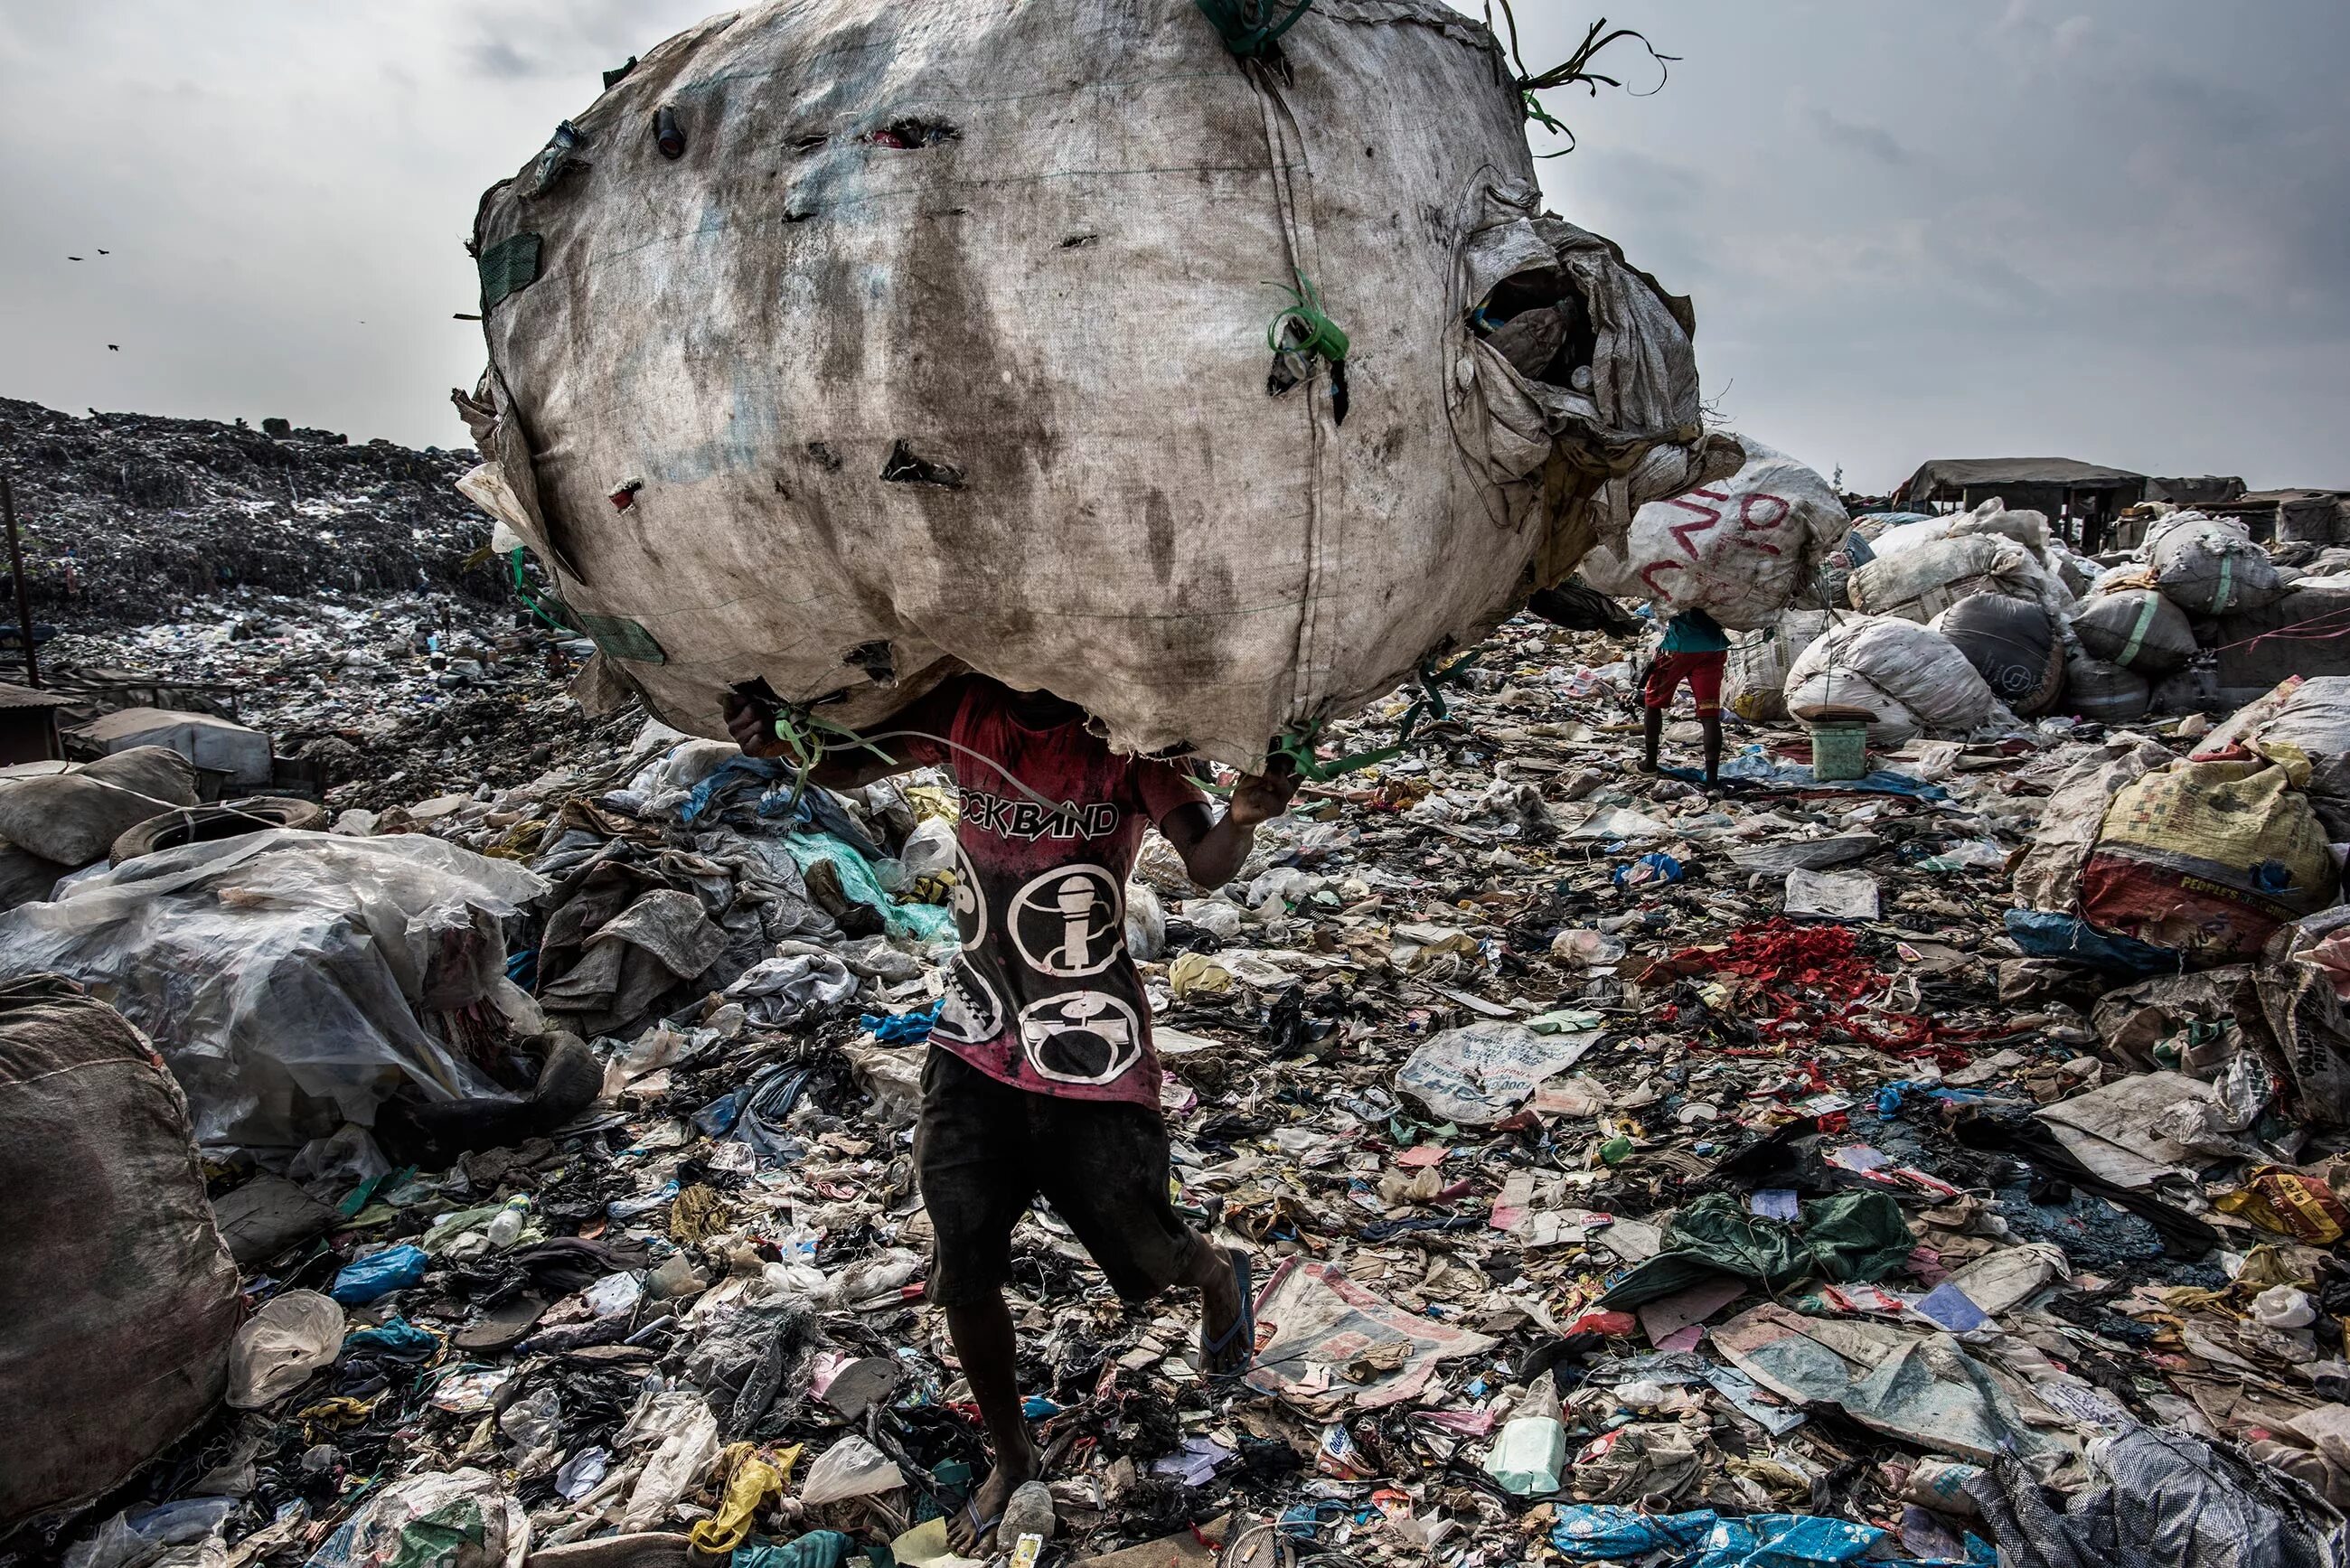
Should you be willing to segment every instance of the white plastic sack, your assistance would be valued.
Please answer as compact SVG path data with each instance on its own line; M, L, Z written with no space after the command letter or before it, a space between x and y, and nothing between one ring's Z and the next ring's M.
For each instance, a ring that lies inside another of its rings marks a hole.
M1748 437L1739 436L1747 462L1731 477L1640 508L1622 545L1597 545L1579 568L1586 581L1604 594L1651 600L1663 615L1700 607L1731 630L1764 628L1807 587L1825 558L1843 542L1850 523L1829 482L1809 467Z
M1924 623L1975 593L1992 592L2038 601L2044 596L2044 576L2025 547L2002 535L1977 534L1921 545L1889 559L1875 559L1853 571L1847 591L1853 606L1869 615L1892 616Z
M1948 639L1920 624L1890 617L1855 617L1837 623L1804 650L1789 674L1786 704L1794 714L1826 706L1859 707L1877 713L1869 732L1872 742L1897 745L1925 731L1964 732L1991 721L1996 710L1996 697L1964 655Z
M1939 543L1950 537L1957 517L1951 515L1919 518L1888 526L1867 542L1873 559L1888 559L1926 545Z
M1788 674L1800 653L1831 624L1829 612L1790 609L1770 628L1733 639L1725 665L1723 701L1733 714L1750 722L1773 722L1786 720L1785 691Z
M2305 758L2311 772L2305 789L2314 808L2330 827L2350 823L2350 677L2324 676L2303 679L2287 696L2274 716L2261 724L2250 742L2253 750L2286 763Z
M496 1097L501 1092L434 1031L428 1016L494 1007L528 1033L541 1026L535 1004L505 978L503 923L548 888L531 871L419 834L364 838L281 829L157 851L76 884L57 902L26 904L0 916L0 976L62 972L95 988L151 1038L186 1092L199 1143L209 1148L296 1147L348 1122L372 1126L377 1106L405 1080L433 1100Z
M866 1439L854 1434L841 1438L813 1462L800 1494L800 1501L809 1507L894 1490L908 1484L898 1466Z
M1996 535L2010 538L2025 548L2035 558L2044 562L2050 544L2049 529L2045 514L2033 509L2010 510L2000 498L1993 497L1981 503L1970 513L1959 514L1950 519L1949 536L1957 537Z
M1703 434L1688 312L1596 236L1543 213L1517 89L1488 28L1438 0L1321 0L1281 37L1281 71L1236 61L1197 6L794 0L717 16L655 47L481 203L475 230L491 369L467 416L509 492L498 518L530 542L600 660L671 722L716 736L726 688L758 676L795 701L844 694L825 718L868 727L961 664L1086 706L1121 751L1191 742L1214 759L1254 766L1275 734L1379 696L1446 640L1467 641L1539 582L1557 580L1611 517L1697 483L1686 449ZM1481 306L1504 317L1572 299L1571 352L1529 380L1471 326ZM1302 275L1349 343L1344 400L1326 362L1278 366L1267 337ZM650 128L666 109L686 149L665 158Z

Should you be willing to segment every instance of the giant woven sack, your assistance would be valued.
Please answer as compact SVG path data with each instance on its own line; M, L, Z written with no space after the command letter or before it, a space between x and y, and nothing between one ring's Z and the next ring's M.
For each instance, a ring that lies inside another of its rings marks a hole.
M1121 750L1190 744L1234 763L1370 698L1567 571L1598 531L1725 468L1705 461L1688 310L1598 237L1542 213L1513 74L1488 30L1438 0L1320 0L1280 37L1278 63L1237 58L1191 0L1081 0L1008 6L956 0L795 0L718 16L656 47L480 205L475 234L491 369L465 408L489 463L470 485L551 569L566 613L665 721L715 736L728 687L758 679L834 722L869 727L959 665L1084 704Z
M240 1318L238 1272L214 1225L182 1092L147 1041L115 1012L59 976L40 973L0 984L0 1190L7 1194L6 1245L0 1250L0 1527L105 1493L208 1414L225 1390L228 1346Z
M1590 585L1614 596L1649 598L1664 614L1702 608L1725 628L1741 630L1765 628L1803 592L1849 530L1849 520L1830 483L1809 467L1750 438L1734 437L1745 456L1743 465L1731 476L1640 508L1620 545L1600 544L1579 568Z
M2056 618L2039 604L2001 594L1982 593L1960 600L1929 623L1960 649L1998 698L2021 717L2035 717L2052 709L2063 690L2065 670L2064 652Z
M2122 786L2108 805L2096 843L2081 870L2079 914L2099 927L2189 952L2210 963L2253 958L2280 925L2333 904L2340 884L2323 828L2298 784L2307 781L2306 764L2289 767L2255 758L2246 761L2181 761Z
M2241 524L2210 519L2193 513L2178 513L2164 521L2158 535L2150 531L2147 557L2153 584L2168 599L2192 617L2215 617L2260 609L2280 597L2287 590L2264 546L2250 539Z
M1927 622L1966 597L1987 591L2037 601L2043 597L2045 576L2022 545L1998 534L1974 534L1917 545L1893 556L1875 559L1853 571L1846 589L1852 605L1865 613Z
M2197 644L2187 615L2159 593L2148 587L2125 587L2099 593L2083 601L2072 615L2072 624L2082 648L2093 656L2150 677L2183 667L2196 653Z
M1960 733L1991 721L1998 705L1994 694L1962 652L1940 633L1915 622L1889 617L1846 617L1811 642L1796 659L1786 679L1785 705L1794 717L1807 721L1814 711L1833 708L1862 708L1877 715L1869 726L1869 740L1882 745L1900 744L1925 731Z

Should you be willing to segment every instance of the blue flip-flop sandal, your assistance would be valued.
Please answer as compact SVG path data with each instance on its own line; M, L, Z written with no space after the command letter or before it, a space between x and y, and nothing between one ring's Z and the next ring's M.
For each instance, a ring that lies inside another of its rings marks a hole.
M1236 1381L1252 1370L1256 1331L1253 1298L1253 1268L1247 1254L1236 1249L1225 1249L1232 1266L1240 1302L1240 1315L1225 1333L1211 1341L1203 1321L1201 1340L1201 1372L1203 1376L1224 1382ZM1238 1343L1245 1351L1238 1365L1225 1371L1211 1370Z

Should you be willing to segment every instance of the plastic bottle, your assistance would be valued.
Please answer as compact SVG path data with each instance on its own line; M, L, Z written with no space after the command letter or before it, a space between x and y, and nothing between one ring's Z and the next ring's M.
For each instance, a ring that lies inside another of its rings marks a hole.
M491 1220L487 1228L487 1239L492 1248L502 1251L513 1246L520 1236L528 1217L529 1200L526 1195L518 1195L508 1199L502 1210Z

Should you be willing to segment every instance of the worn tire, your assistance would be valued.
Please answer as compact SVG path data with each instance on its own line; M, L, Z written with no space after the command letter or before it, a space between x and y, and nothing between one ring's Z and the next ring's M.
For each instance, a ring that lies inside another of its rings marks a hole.
M316 803L279 796L263 796L182 808L155 815L127 829L113 841L109 860L115 867L140 856L192 843L219 841L272 828L321 830L328 825L325 809Z

